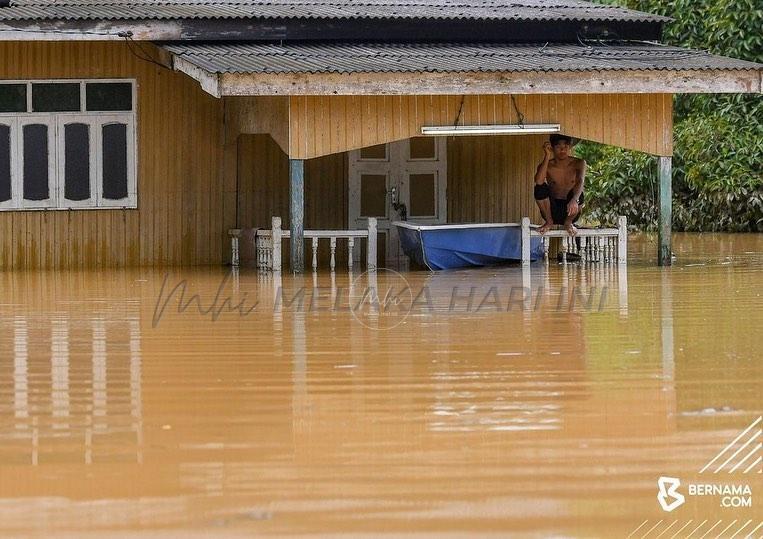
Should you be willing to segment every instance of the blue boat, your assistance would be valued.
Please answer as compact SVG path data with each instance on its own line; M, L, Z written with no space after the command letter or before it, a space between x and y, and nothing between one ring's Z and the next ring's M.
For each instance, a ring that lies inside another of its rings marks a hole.
M403 251L413 261L432 270L438 270L501 264L521 260L521 225L512 223L490 224L467 224L421 225L409 222L396 221L391 223L397 227ZM532 261L543 259L544 253L542 238L536 236L531 238L530 257Z

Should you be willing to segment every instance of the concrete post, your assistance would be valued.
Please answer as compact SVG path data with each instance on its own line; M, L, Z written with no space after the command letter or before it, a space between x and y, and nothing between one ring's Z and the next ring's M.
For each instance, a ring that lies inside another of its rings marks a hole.
M290 264L293 273L302 273L304 270L304 247L303 243L304 237L304 160L298 159L290 159L290 181L289 185L290 201Z
M624 216L618 216L618 234L617 253L618 263L623 264L627 263L627 218Z
M658 265L663 266L670 266L672 262L671 236L672 232L672 158L668 156L661 156L659 159L659 211L658 234Z
M521 222L521 261L523 265L530 264L531 241L530 228L530 221L529 217L522 217Z

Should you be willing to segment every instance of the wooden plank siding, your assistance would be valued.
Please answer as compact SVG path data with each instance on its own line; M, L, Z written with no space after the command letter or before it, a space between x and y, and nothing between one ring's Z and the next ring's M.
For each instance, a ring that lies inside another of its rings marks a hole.
M418 136L423 125L451 125L457 122L470 125L509 124L518 122L518 117L509 95L429 96L289 96L289 156L298 159L307 159ZM560 123L562 132L575 137L659 155L672 155L672 94L551 94L547 95L516 95L515 100L526 123Z
M283 229L288 229L290 224L289 207L289 164L287 156L273 138L267 135L243 135L238 138L238 179L239 185L238 208L238 227L250 228L271 228L271 216L281 216ZM348 217L348 162L346 153L339 153L305 161L305 204L304 223L305 229L346 229ZM329 248L327 241L319 243L319 260L323 268L328 266ZM337 257L340 268L345 265L347 251L342 241L338 246ZM306 264L309 268L311 263L310 247L306 244ZM284 252L288 252L288 241L284 241Z
M5 42L0 45L0 80L133 78L137 80L138 210L110 210L0 211L0 269L23 268L94 268L141 265L188 265L219 264L223 258L223 187L220 180L222 172L223 111L222 102L203 92L195 81L183 75L139 59L130 52L127 44L118 42ZM158 60L163 56L152 45L141 45Z
M448 176L447 185L448 221L456 223L463 222L518 222L524 216L530 216L535 223L541 219L533 197L534 172L543 155L542 144L548 137L541 135L527 136L448 137Z

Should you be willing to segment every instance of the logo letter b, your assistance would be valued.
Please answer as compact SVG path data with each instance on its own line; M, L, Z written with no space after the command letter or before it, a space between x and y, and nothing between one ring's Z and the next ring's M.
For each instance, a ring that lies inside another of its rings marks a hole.
M657 495L658 502L664 511L670 512L682 505L685 501L685 496L676 491L680 484L679 478L663 477L658 478L658 487L659 491Z

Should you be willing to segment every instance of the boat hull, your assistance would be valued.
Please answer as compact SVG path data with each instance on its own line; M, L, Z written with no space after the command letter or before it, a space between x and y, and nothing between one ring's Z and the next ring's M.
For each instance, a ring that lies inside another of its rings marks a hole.
M427 267L431 270L438 270L502 264L521 260L521 226L513 224L441 225L418 225L411 223L395 222L403 250L407 256L418 264ZM530 254L531 260L541 260L544 254L542 240L538 237L531 238Z

